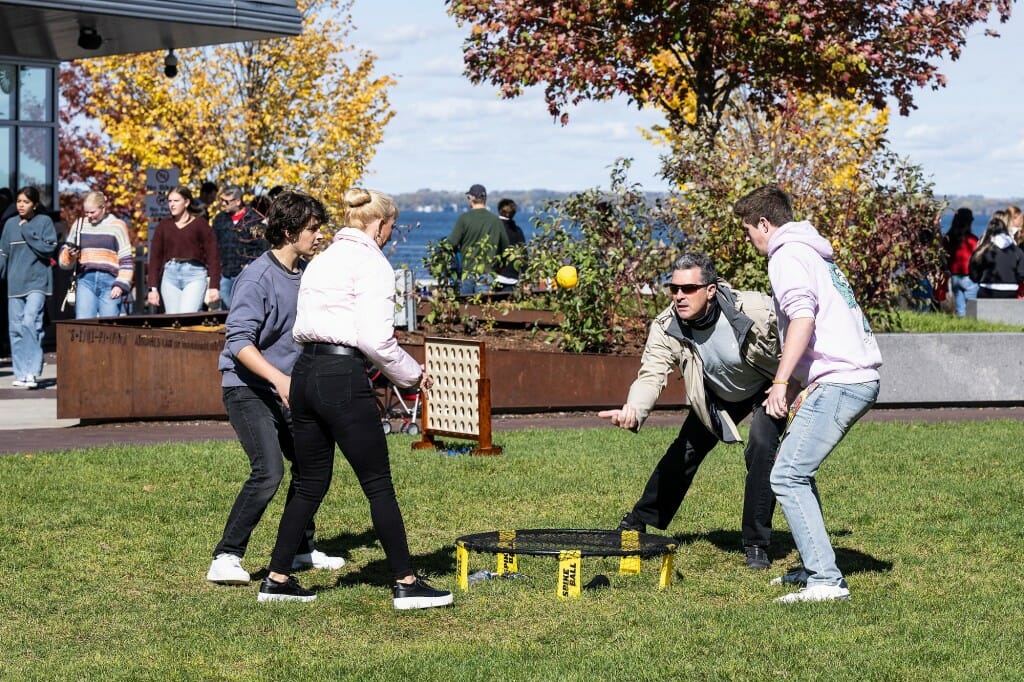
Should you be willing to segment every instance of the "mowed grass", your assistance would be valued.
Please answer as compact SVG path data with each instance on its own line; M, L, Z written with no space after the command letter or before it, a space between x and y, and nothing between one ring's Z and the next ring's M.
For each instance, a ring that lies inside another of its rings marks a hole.
M505 528L613 527L635 499L675 430L648 429L636 435L613 429L497 433L506 455L494 459L410 451L411 436L390 436L393 469L416 564L440 586L456 590L455 608L397 613L391 607L385 559L369 525L367 505L343 459L338 460L333 487L318 516L318 542L350 561L342 570L299 573L302 583L320 591L313 604L256 604L256 587L218 587L204 581L210 555L248 465L237 443L216 443L104 448L0 458L0 639L0 680L52 680L1019 680L1024 662L1024 582L1021 577L1024 512L1024 426L1015 422L933 424L859 424L823 467L818 479L837 553L853 594L851 602L782 606L771 601L787 590L767 583L797 558L780 510L771 572L754 574L742 565L739 519L744 471L741 448L721 446L710 455L668 533L679 540L673 585L658 591L658 561L645 561L640 576L619 576L615 559L583 559L583 581L603 572L612 586L566 602L555 599L556 560L520 557L525 580L484 582L463 593L455 587L454 540L462 534ZM281 493L254 534L244 566L256 573L267 563L284 499ZM470 569L493 568L493 556L473 553Z

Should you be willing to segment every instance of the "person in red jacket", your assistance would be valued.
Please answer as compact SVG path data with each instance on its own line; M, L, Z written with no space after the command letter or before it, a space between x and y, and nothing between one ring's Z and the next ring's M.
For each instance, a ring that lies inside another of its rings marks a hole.
M966 317L966 300L977 298L978 284L969 277L969 260L977 245L978 239L972 234L973 212L968 208L961 208L956 211L950 228L944 237L944 247L947 253L956 313L957 317Z

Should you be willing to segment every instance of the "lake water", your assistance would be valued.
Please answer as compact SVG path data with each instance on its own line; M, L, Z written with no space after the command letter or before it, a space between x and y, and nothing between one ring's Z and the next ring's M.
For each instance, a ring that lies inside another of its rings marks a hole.
M398 225L392 236L391 242L385 246L384 251L393 267L398 268L406 266L413 272L415 279L429 279L429 274L422 262L427 254L427 243L440 241L449 235L461 211L429 212L406 211L400 210ZM516 223L523 231L528 242L533 235L532 214L521 213L516 215Z
M430 212L400 211L399 222L390 242L384 250L394 268L407 266L418 280L429 279L429 275L422 261L427 256L427 244L448 237L461 211ZM516 223L524 232L528 242L533 236L533 213L521 213L516 216ZM983 233L991 216L979 212L974 215L972 230L979 238ZM948 231L952 218L952 212L947 211L942 218L941 227L943 232Z

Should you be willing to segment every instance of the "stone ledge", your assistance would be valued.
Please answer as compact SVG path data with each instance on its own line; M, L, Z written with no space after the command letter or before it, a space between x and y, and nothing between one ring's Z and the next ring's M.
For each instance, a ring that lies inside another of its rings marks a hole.
M881 334L877 336L884 363L881 369L881 387L878 406L936 406L1024 404L1024 333L1003 333Z
M972 299L967 301L967 317L982 321L993 322L1024 327L1024 299Z

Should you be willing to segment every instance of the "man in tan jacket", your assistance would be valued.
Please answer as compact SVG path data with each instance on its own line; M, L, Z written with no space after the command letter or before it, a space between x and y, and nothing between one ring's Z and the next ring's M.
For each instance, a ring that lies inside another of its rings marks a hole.
M786 419L769 417L762 403L779 361L780 351L777 326L770 296L757 292L733 291L718 277L713 263L705 254L684 254L674 262L669 286L673 303L652 321L637 379L633 382L623 408L599 412L599 416L624 429L639 430L665 386L673 369L679 366L691 407L679 433L655 468L639 500L623 518L619 528L645 531L648 524L664 530L670 524L705 457L719 442L734 443L743 441L735 424L752 415L749 438L745 450L747 472L742 519L742 536L746 565L756 571L770 567L768 552L775 502L770 483L771 470Z

